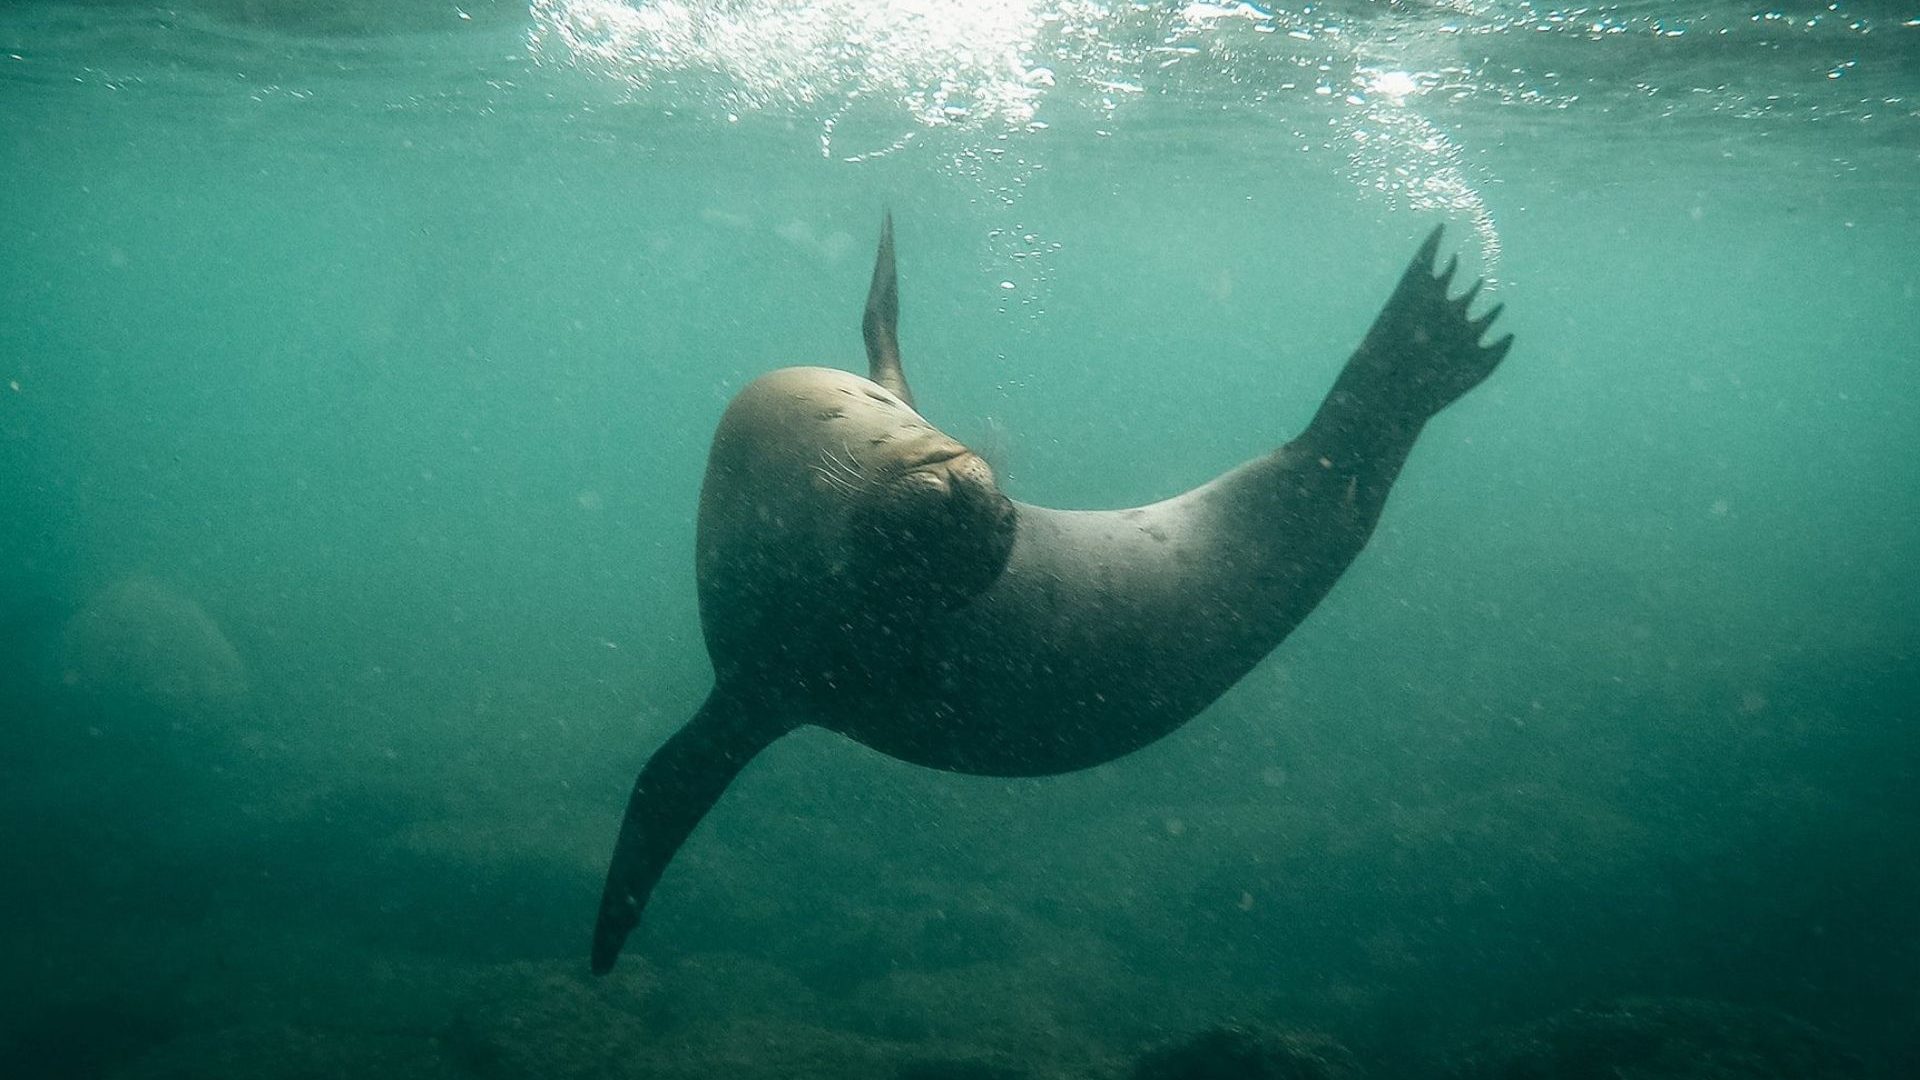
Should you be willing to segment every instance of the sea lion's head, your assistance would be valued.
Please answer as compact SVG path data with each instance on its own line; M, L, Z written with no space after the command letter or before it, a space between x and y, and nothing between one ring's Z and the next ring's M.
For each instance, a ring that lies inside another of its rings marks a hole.
M849 624L857 614L912 618L914 613L959 608L988 588L1007 567L1018 518L985 460L928 422L896 394L865 378L837 369L803 367L778 370L753 381L730 405L716 435L702 497L698 550L703 615L711 641L736 629L753 637Z

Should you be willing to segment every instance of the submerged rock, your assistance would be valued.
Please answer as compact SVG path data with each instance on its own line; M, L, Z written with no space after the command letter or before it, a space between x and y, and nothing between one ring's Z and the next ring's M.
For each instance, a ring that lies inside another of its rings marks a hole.
M1147 1053L1135 1066L1130 1080L1358 1080L1363 1074L1349 1051L1330 1038L1323 1035L1256 1031L1237 1026L1221 1026Z
M1863 1062L1814 1027L1787 1015L1715 1002L1680 999L1624 999L1588 1005L1486 1039L1461 1056L1451 1071L1452 1080L1855 1080L1869 1075Z
M0 1075L15 1077L59 1077L77 1080L106 1076L177 1035L183 1022L166 1001L151 1001L133 996L116 996L52 1001L31 1009L15 1023L0 1024Z
M647 999L657 984L650 969L638 964L615 979L595 980L581 963L552 961L511 964L489 969L469 990L440 1039L466 1075L487 1080L537 1076L547 1080L579 1080L627 1075L656 1052L661 1041L648 1014Z
M895 1075L894 1080L1028 1080L1029 1073L1016 1065L1001 1061L952 1058L940 1058L911 1062L901 1067Z
M250 696L245 662L216 621L195 601L152 578L128 577L99 592L66 623L59 648L58 679L67 692L105 714L153 714L165 724L178 725L241 714Z
M195 1033L178 1038L114 1075L114 1080L334 1080L351 1076L368 1080L463 1080L464 1074L434 1036L424 1033L341 1030L285 1024L269 1024Z
M748 956L701 953L655 969L636 955L611 978L592 977L579 960L501 965L473 983L450 1024L438 1032L440 1043L468 1080L642 1080L1079 1080L1112 1074L1106 1061L1090 1062L1075 1044L985 1045L981 1040L934 1035L896 1038L836 1028L795 977Z

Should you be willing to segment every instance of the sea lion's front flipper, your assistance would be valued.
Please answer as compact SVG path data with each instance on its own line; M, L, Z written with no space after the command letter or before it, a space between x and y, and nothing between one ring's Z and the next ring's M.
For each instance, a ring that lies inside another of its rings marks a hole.
M1479 342L1503 307L1497 304L1476 319L1467 314L1484 281L1478 281L1458 299L1449 299L1447 291L1458 266L1457 256L1436 274L1435 266L1443 229L1437 226L1429 235L1340 377L1326 403L1338 413L1354 409L1372 418L1419 426L1490 375L1509 351L1513 340L1511 333L1485 346Z
M716 690L690 721L655 752L637 778L611 860L592 944L591 967L598 975L610 972L629 933L637 924L651 892L669 860L747 762L788 729Z
M897 333L898 319L898 294L891 215L889 210L883 217L883 226L863 321L863 334L870 364L869 379L895 393L912 408L914 401L902 369Z

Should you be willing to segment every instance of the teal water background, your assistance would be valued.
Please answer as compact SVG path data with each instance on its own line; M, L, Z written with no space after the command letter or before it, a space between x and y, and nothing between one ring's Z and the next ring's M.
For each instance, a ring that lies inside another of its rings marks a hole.
M11 4L0 23L0 623L7 651L0 949L0 1046L44 1075L525 1075L792 1075L889 1076L929 1055L1045 1075L1117 1075L1140 1046L1229 1019L1332 1033L1384 1075L1416 1075L1482 1032L1617 994L1702 998L1799 1014L1897 1076L1920 1069L1916 567L1920 567L1920 9L1908 4L1337 4L1304 8L1065 4L208 3ZM1178 735L1116 764L1069 777L1009 783L918 771L817 732L785 740L738 783L667 874L621 974L594 982L583 965L599 879L631 774L707 690L691 575L693 515L707 443L722 406L753 375L789 363L860 364L859 310L883 208L898 221L905 358L924 412L993 459L1017 499L1059 506L1135 505L1181 491L1295 434L1433 223L1491 287L1518 344L1497 376L1429 427L1369 548L1319 611L1256 673Z

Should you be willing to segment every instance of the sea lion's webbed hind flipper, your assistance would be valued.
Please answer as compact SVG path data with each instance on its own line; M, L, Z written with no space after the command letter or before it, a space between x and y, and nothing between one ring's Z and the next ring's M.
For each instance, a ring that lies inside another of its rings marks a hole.
M1352 425L1376 429L1383 424L1415 430L1492 373L1509 351L1513 340L1510 334L1484 346L1480 342L1503 307L1497 304L1476 319L1468 313L1484 282L1478 280L1458 298L1449 298L1448 290L1458 266L1457 255L1436 273L1435 267L1443 229L1437 226L1428 236L1390 298L1336 382L1313 424L1324 437Z
M591 963L594 973L610 972L630 931L637 925L649 896L670 859L744 766L760 751L790 728L716 690L689 721L652 755L637 778L614 848L592 943Z
M892 222L890 211L883 216L883 224L868 298L863 318L863 333L869 361L869 378L897 395L912 408L914 401L903 372L897 334L899 309Z

